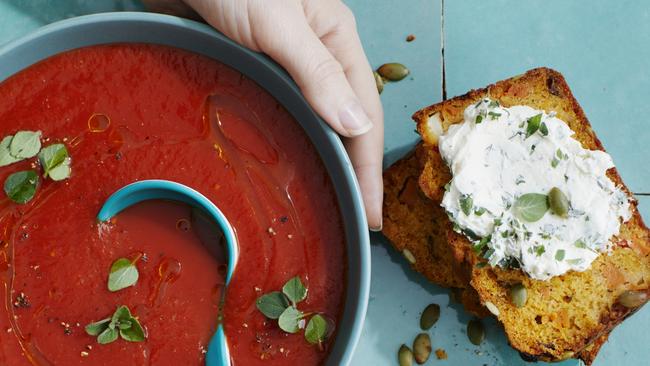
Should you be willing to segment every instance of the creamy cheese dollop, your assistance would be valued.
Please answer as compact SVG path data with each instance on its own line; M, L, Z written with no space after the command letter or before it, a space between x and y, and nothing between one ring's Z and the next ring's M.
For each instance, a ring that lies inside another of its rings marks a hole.
M620 224L632 218L628 196L606 176L607 170L615 166L611 158L606 152L584 149L578 141L572 137L574 133L566 123L550 113L524 106L502 107L494 100L484 99L464 110L464 122L451 125L446 133L439 137L439 150L454 176L446 187L442 204L457 229L473 241L474 248L493 266L519 267L532 278L543 280L572 271L585 271L600 254L611 250L611 237L619 233ZM556 214L550 209L539 219L530 223L517 209L519 197L531 193L547 195L556 186L568 198L568 214L563 217Z

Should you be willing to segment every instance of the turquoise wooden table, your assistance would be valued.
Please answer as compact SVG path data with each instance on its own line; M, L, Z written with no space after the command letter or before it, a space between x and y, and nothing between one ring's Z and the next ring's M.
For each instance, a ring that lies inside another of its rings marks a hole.
M650 154L650 104L647 100L650 78L647 61L650 57L650 2L640 1L552 0L543 2L531 0L453 1L435 0L347 0L356 15L359 29L370 61L375 66L392 61L404 62L411 70L411 76L401 82L387 85L382 95L386 119L386 165L392 163L412 147L417 140L410 117L415 110L441 100L443 95L442 48L444 55L446 95L453 96L523 72L537 66L549 66L563 73L631 190L637 193L650 193L650 168L646 165ZM419 330L418 323L420 312L428 303L437 303L442 306L441 319L430 332L434 348L444 348L450 357L447 361L429 360L428 364L469 365L526 365L508 345L503 334L494 322L488 322L487 341L478 347L470 344L465 335L466 322L471 318L456 304L450 304L447 291L428 283L410 270L402 257L388 247L381 235L372 235L372 277L371 298L364 331L352 365L396 365L396 350L403 343L410 344ZM3 0L0 4L0 44L25 34L42 25L76 15L117 10L141 10L141 6L135 1L83 0L58 1L50 0ZM648 365L650 357L649 341L650 307L646 307L614 330L598 356L596 365ZM640 209L646 220L650 220L650 197L639 195ZM410 33L417 38L408 44L405 39ZM576 365L578 361L570 360L560 365Z

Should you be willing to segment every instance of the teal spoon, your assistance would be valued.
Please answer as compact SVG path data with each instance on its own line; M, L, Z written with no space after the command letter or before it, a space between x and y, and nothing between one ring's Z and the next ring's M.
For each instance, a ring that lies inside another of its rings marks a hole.
M162 199L182 202L194 207L201 209L218 224L224 235L227 253L227 263L226 286L230 283L238 257L238 248L235 233L227 219L214 203L197 191L184 185L175 182L163 180L145 180L130 184L120 189L111 195L104 204L97 217L98 221L105 222L127 208L142 201ZM213 336L208 346L208 351L206 355L206 366L231 366L228 347L222 324L219 324L216 332Z

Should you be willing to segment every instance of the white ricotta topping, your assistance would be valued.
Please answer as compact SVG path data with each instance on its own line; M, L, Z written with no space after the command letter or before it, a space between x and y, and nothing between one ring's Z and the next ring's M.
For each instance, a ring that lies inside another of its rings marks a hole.
M611 250L610 237L619 234L620 223L630 219L631 213L628 198L606 175L606 171L614 166L611 156L604 152L584 149L572 136L573 132L565 122L550 114L525 106L502 107L495 101L485 99L465 110L463 123L451 125L446 133L439 137L439 148L453 175L441 204L460 230L474 242L475 250L480 251L492 266L518 266L533 278L543 280L569 272L586 270L599 254ZM539 219L533 222L527 221L513 206L522 195L533 193L547 195L553 187L559 188L569 200L568 217L557 216L551 208Z

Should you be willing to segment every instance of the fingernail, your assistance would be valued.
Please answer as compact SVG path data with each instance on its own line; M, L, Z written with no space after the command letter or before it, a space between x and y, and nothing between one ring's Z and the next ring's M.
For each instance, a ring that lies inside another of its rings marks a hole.
M347 131L350 136L356 136L361 135L369 131L373 125L358 101L354 101L347 104L339 110L339 120L344 129Z
M378 232L382 231L383 227L383 223L380 223L379 226L371 227L369 227L369 230L372 232Z

